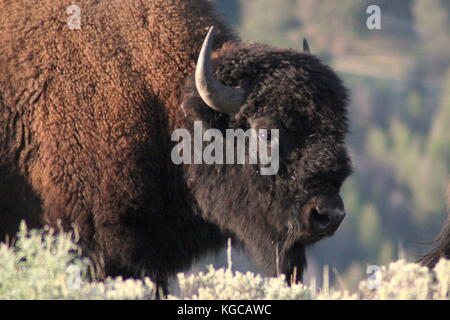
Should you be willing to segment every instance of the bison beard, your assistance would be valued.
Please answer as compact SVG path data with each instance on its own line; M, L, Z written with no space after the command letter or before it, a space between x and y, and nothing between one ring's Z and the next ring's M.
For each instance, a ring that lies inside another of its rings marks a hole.
M73 225L79 230L81 247L99 266L100 276L140 277L144 273L165 287L167 276L186 268L197 258L208 252L219 250L229 236L243 246L266 272L275 274L279 260L281 271L290 275L295 269L299 280L306 264L305 253L306 246L334 233L343 217L344 207L338 192L351 169L344 142L348 126L346 116L347 92L336 74L311 54L275 48L261 44L240 42L217 17L207 1L193 0L135 1L131 0L85 1L80 5L82 21L81 30L70 30L66 24L66 9L72 1L41 1L20 0L1 4L0 57L0 236L14 232L20 219L25 219L34 226L61 224L68 231ZM261 176L258 165L192 165L176 166L170 161L171 133L175 128L188 128L192 133L194 121L202 121L203 128L232 129L280 129L280 170L275 176ZM204 62L197 65L198 75L215 83L214 90L240 93L228 103L195 81L196 61L210 25L216 27L215 38L205 42L213 51L202 51ZM204 97L211 93L212 101Z

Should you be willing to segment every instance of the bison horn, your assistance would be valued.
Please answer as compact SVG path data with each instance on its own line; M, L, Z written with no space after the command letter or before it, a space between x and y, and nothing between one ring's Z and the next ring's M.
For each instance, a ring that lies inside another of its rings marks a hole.
M306 38L304 38L303 41L303 51L307 53L310 53L310 48L308 42Z
M221 113L234 114L238 112L244 100L244 91L240 88L234 88L226 86L214 77L212 68L211 57L212 44L214 29L212 25L203 43L199 56L195 73L195 79L196 87L203 101L211 108Z

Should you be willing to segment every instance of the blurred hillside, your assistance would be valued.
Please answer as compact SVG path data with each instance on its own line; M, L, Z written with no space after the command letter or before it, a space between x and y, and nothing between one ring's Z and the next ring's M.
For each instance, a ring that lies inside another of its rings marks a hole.
M355 0L277 0L215 0L216 5L226 18L238 31L243 40L259 41L282 47L299 48L303 37L307 38L314 53L337 70L352 93L350 108L351 131L349 141L355 173L344 185L343 194L348 214L343 224L335 236L318 244L309 250L310 264L309 275L316 275L314 270L322 270L323 263L335 266L339 275L337 283L351 288L365 276L366 265L385 264L401 255L413 260L428 248L423 243L430 240L437 234L446 218L445 197L446 182L449 177L450 167L450 0L381 0L377 1ZM381 7L381 30L370 30L366 27L367 7L375 3Z

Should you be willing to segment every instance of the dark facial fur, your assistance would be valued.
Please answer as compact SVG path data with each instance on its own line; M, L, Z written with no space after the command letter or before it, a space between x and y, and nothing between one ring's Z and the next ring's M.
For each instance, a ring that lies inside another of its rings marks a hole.
M300 275L306 264L304 247L330 234L318 234L311 226L310 220L303 209L308 202L337 195L342 184L351 172L350 161L344 144L348 126L346 115L347 92L338 77L314 56L290 50L275 49L265 45L244 43L237 45L226 45L216 54L214 59L216 76L226 85L243 88L247 94L246 100L236 115L221 114L207 107L198 95L192 77L187 80L184 94L183 105L190 126L194 120L201 120L206 128L228 129L280 129L280 169L276 175L264 176L259 174L259 165L187 165L186 172L189 187L198 203L202 215L237 237L260 265L269 273L275 273L278 253L281 271L290 275L295 267Z

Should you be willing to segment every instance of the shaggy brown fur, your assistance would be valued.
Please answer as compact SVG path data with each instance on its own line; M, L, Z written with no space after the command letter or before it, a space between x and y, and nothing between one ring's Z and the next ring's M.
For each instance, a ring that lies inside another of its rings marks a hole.
M450 259L450 181L447 188L447 204L448 212L449 216L443 228L440 233L434 241L436 244L435 248L428 253L423 257L421 258L419 262L429 267L429 268L433 268L440 259L444 257L445 258Z
M169 173L168 130L179 120L180 92L184 79L194 68L196 58L208 27L213 24L219 29L216 46L233 37L204 1L190 0L133 1L129 0L85 1L80 3L83 30L70 30L66 24L67 16L66 10L74 1L45 1L13 0L0 3L0 164L2 168L0 213L2 234L14 230L17 222L31 211L36 217L38 203L31 194L32 205L16 208L18 202L25 202L21 192L13 195L8 191L12 180L19 180L19 173L39 196L44 213L44 221L54 226L59 218L67 229L73 222L79 227L84 247L89 247L92 252L102 252L108 274L137 275L146 266L137 264L124 269L145 247L158 246L164 249L165 241L150 233L140 249L136 249L135 231L123 226L145 214L158 213L160 219L168 211L175 191L169 182L177 180L176 172ZM183 238L183 227L170 222L158 227L159 221L152 221L154 231L162 228L177 229L179 233L179 245L190 242ZM183 261L183 256L173 259ZM144 228L142 224L132 228Z
M230 236L244 246L267 272L274 274L278 267L289 276L296 268L299 280L306 264L305 247L335 231L317 232L312 208L321 206L331 199L343 210L338 193L343 182L350 173L350 163L344 143L347 132L346 104L347 92L337 75L312 55L258 44L240 43L213 12L208 2L196 0L90 0L81 2L82 30L70 30L66 23L66 9L72 1L46 1L16 0L2 2L0 6L0 172L9 176L0 180L0 214L3 224L0 236L13 230L21 218L54 226L60 221L66 230L74 224L79 229L83 250L98 262L104 275L138 277L145 273L163 285L167 276L188 266L192 261L206 252L219 249ZM204 127L244 129L256 126L280 130L281 171L275 176L260 176L258 165L193 165L175 166L170 159L172 129L180 127L192 130L193 120L202 120ZM216 27L213 56L216 76L228 86L240 86L246 95L246 100L235 116L213 112L199 97L192 76L199 50L210 24Z

